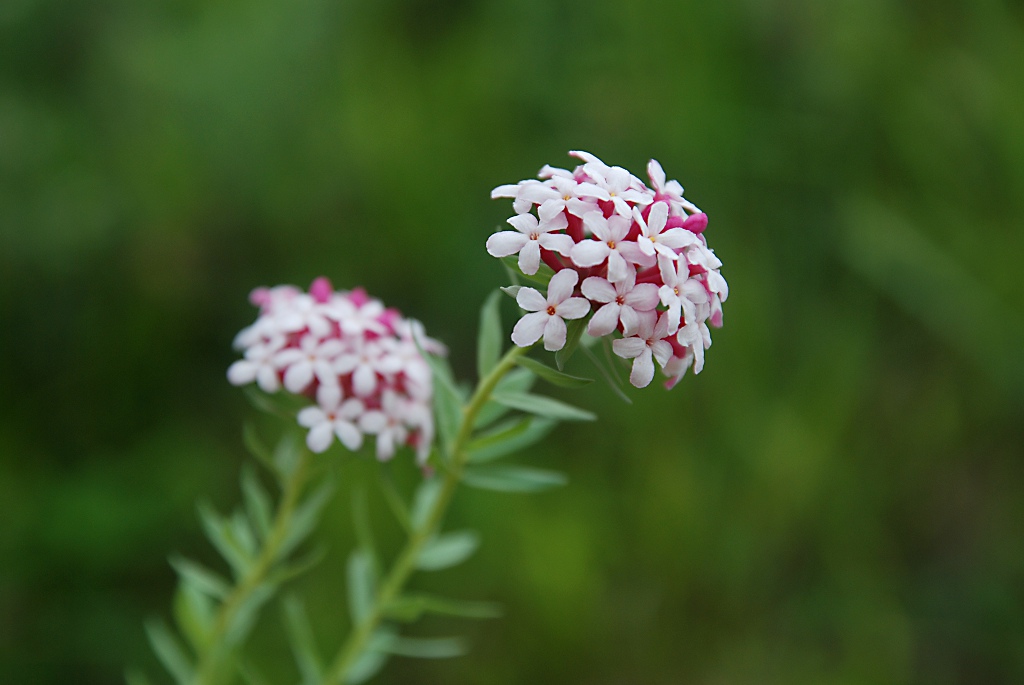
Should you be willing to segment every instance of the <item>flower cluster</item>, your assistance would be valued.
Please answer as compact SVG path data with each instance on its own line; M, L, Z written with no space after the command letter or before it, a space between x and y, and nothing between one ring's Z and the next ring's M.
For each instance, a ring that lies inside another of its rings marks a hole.
M572 171L544 166L538 178L494 188L491 198L512 198L515 215L507 221L516 230L495 232L486 242L487 252L500 258L518 254L518 266L524 275L537 275L542 262L555 272L549 281L546 295L527 286L517 292L518 305L529 312L516 324L511 339L519 346L531 346L543 337L545 350L556 351L566 345L566 319L581 319L593 310L586 332L593 337L622 334L611 344L616 355L633 360L630 381L636 387L646 387L654 377L656 360L673 386L692 364L697 374L704 364L704 350L712 345L708 324L722 326L722 304L728 297L728 285L720 273L721 264L703 237L708 217L684 197L680 183L668 180L660 164L652 159L647 167L650 187L622 167L608 166L588 152L569 152L583 162Z
M354 451L362 446L365 435L375 435L377 458L387 461L403 444L414 448L421 464L428 456L433 437L431 370L417 347L417 341L428 353L445 354L443 345L426 337L419 322L403 318L397 310L388 308L361 289L335 292L327 278L318 278L307 293L291 285L255 289L249 300L261 310L256 322L238 333L234 344L245 355L228 369L228 380L236 386L255 382L267 394L283 390L315 400L315 404L298 411L298 423L309 430L306 443L313 452L325 452L336 437L347 448Z

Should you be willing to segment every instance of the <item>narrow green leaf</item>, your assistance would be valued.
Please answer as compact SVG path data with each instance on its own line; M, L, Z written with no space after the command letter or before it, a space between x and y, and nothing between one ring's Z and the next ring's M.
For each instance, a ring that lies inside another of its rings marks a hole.
M573 388L578 388L583 387L593 382L593 379L589 379L570 375L550 367L534 359L527 357L519 357L515 362L520 366L529 370L535 374L540 378L560 387Z
M263 442L258 434L254 424L250 422L246 422L243 427L243 442L249 452L268 468L272 472L277 474L278 472L272 452Z
M596 419L596 415L590 412L544 396L526 393L496 392L493 396L494 401L508 407L552 419L572 421L591 421Z
M277 558L283 559L304 540L316 527L322 510L329 501L334 491L333 483L325 482L304 499L301 505L297 507L291 518L287 533L279 549Z
M402 497L399 493L389 470L385 463L380 463L380 476L378 482L384 495L385 500L398 522L406 532L411 532L412 528L410 512Z
M313 631L303 604L296 596L291 595L284 600L285 627L294 657L302 678L302 685L315 685L321 682L324 674L323 664L315 639Z
M578 346L582 335L586 327L588 318L583 316L583 318L572 320L567 324L567 334L566 341L563 347L555 353L555 357L556 365L559 371L563 370L565 364L575 352Z
M296 577L305 573L318 564L325 557L327 548L323 545L317 545L312 551L294 562L284 565L278 565L268 576L268 582L279 585L289 581Z
M627 404L631 405L632 401L624 391L620 380L615 373L613 368L609 368L588 346L584 345L581 348L586 356L591 360L616 395ZM610 348L603 346L606 352Z
M358 549L353 551L348 560L348 594L350 614L354 624L358 624L371 612L375 601L376 581L372 562L365 551Z
M248 558L255 558L258 549L258 545L255 534L249 520L241 510L237 510L233 515L230 521L231 531L231 535Z
M187 583L214 599L223 600L230 592L231 586L222 576L193 561L181 556L173 555L169 560L170 564L178 574L183 582Z
M218 514L206 503L201 503L197 506L204 531L211 542L231 567L236 577L241 578L251 565L252 561L238 541L234 539L231 525Z
M127 669L124 674L126 685L152 685L152 683L144 673L135 669Z
M491 293L485 301L480 314L480 325L477 348L477 363L478 377L482 379L498 364L501 353L503 334L500 313L500 293L496 291Z
M193 680L194 666L191 659L187 654L184 648L163 621L155 618L146 622L145 629L152 647L158 658L178 685L188 685Z
M413 594L400 597L393 601L387 608L386 612L388 617L399 621L412 622L417 620L426 613L475 619L496 618L503 614L501 606L495 603L463 600L456 600L425 594Z
M390 655L385 648L393 642L396 636L391 628L386 626L378 629L370 639L367 646L353 664L349 671L345 681L346 685L358 685L370 679L380 671L389 659Z
M527 392L533 385L537 376L526 368L517 368L506 374L498 383L495 388L495 393L511 392L516 393ZM509 408L492 400L485 403L479 412L474 423L474 429L484 428L503 416L508 412Z
M402 656L418 658L450 658L464 655L467 650L464 639L452 637L440 638L426 638L396 637L388 646L388 651L393 654Z
M411 515L411 521L413 526L417 528L424 524L437 499L441 492L443 484L441 478L434 477L434 478L425 479L418 487L415 493Z
M422 357L426 360L432 371L434 396L435 422L445 450L446 457L450 457L450 448L456 437L462 418L462 396L454 383L452 374L445 360L422 350L417 340L416 344Z
M495 466L467 467L463 474L463 479L466 484L482 489L506 492L536 492L546 490L566 484L568 480L564 473L521 466L503 465Z
M353 524L359 548L366 553L375 570L379 567L367 500L366 493L362 488L357 486L352 495L352 510Z
M479 537L475 532L466 530L446 533L437 536L425 545L417 559L416 567L421 570L433 571L448 568L463 562L471 556L479 546Z
M253 527L262 540L270 533L273 507L269 496L252 469L247 466L242 469L241 484L246 509Z
M524 449L544 438L557 425L557 421L537 416L526 416L501 425L508 427L503 430L496 432L489 432L480 436L468 445L467 450L469 461L476 463L491 461Z
M238 607L227 627L224 640L226 644L233 647L241 644L248 636L255 624L261 609L275 594L277 586L267 581L253 588Z
M213 602L210 597L185 581L181 581L178 586L173 603L173 613L180 632L185 636L197 653L203 653L207 648L214 619L214 610Z
M286 478L291 476L299 462L301 453L304 448L299 439L295 434L288 431L279 441L274 451L273 458L273 462L276 467L277 472Z

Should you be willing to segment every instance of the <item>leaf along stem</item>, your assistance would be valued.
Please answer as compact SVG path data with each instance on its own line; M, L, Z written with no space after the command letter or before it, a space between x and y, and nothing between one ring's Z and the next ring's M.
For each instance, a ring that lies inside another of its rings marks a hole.
M386 608L398 597L413 571L423 546L433 537L443 518L461 478L468 456L466 448L470 441L476 416L490 398L499 381L516 366L516 360L531 349L513 345L486 377L481 380L469 402L463 409L460 427L452 446L443 475L444 480L440 492L420 526L412 528L405 546L396 559L384 582L380 585L372 607L363 619L350 633L321 681L321 685L337 685L344 682L351 668L362 653L384 616Z
M239 610L265 579L277 559L278 553L290 530L292 517L309 475L310 455L305 449L301 449L298 462L284 484L284 490L271 527L259 555L241 580L235 586L220 606L211 629L208 642L210 646L199 658L193 685L216 685L223 673L223 660L232 650L225 640L229 629Z

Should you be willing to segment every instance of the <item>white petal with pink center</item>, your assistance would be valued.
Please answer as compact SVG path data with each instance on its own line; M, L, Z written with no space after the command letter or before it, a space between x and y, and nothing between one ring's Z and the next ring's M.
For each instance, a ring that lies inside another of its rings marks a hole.
M297 416L298 424L309 429L306 442L312 452L321 453L329 449L335 435L343 445L350 450L355 451L361 447L363 440L363 434L357 426L358 417L364 412L364 403L355 399L349 399L337 404L307 407L299 412Z
M668 207L667 203L661 201L653 203L647 220L645 221L639 209L633 208L633 219L640 225L642 233L637 239L637 243L641 251L648 255L660 254L674 260L680 258L676 251L699 242L698 238L692 233L680 227L664 230L668 216Z
M563 269L555 274L549 282L547 298L534 288L522 287L517 294L517 301L520 307L531 313L525 315L516 323L511 337L513 342L520 347L528 347L543 337L545 350L558 351L565 345L567 329L564 319L578 319L586 316L590 309L590 304L585 298L571 297L578 280L578 273L571 269Z
M654 360L664 368L673 355L671 344L664 338L668 337L666 316L661 315L654 324L652 316L641 316L635 335L613 341L612 347L615 354L626 359L633 359L629 383L639 388L646 387L652 381L655 371Z
M519 232L504 231L495 233L490 236L486 245L488 253L499 258L519 253L518 264L523 273L529 275L535 274L539 268L541 248L555 251L567 257L575 242L568 235L551 233L566 228L568 224L566 217L554 200L539 207L538 212L540 219L529 213L519 214L506 220Z
M229 367L227 375L230 383L237 386L247 384L255 381L264 392L273 393L280 388L279 368L275 361L275 357L285 344L285 336L277 335L267 340L255 344L245 350L244 359L236 361Z
M708 300L707 292L700 281L689 276L689 268L685 260L678 260L674 261L663 256L659 256L659 269L664 285L658 290L662 305L668 306L668 334L675 334L681 324L681 318L690 321L696 316L696 304L705 304Z
M639 323L638 311L653 311L658 303L658 286L652 283L635 284L636 270L629 266L626 278L615 283L600 277L590 277L584 280L581 288L583 295L593 302L605 303L595 313L589 322L587 332L595 338L612 333L621 322L624 335L631 336Z
M599 265L607 259L608 263L608 281L617 282L626 278L630 263L638 264L648 262L648 258L639 250L634 242L625 240L631 225L630 220L618 215L614 215L606 219L600 211L586 214L583 218L584 228L597 239L580 241L572 248L571 259L579 267L591 267Z
M283 349L275 357L274 361L284 372L283 382L286 389L293 393L300 393L307 389L314 379L321 383L332 384L337 383L337 375L333 369L334 361L345 348L339 339L329 339L321 342L311 335L305 335L299 342L299 346Z
M656 199L668 202L670 206L672 216L685 216L685 212L692 214L698 214L702 211L683 197L684 188L675 180L666 180L666 175L658 160L651 159L648 164L647 171L652 186L656 192Z

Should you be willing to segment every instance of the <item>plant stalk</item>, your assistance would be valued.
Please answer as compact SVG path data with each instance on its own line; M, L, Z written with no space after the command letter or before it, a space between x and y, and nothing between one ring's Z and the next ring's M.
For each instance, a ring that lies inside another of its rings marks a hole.
M286 483L269 532L257 558L246 574L225 599L218 611L209 638L209 649L202 654L197 665L194 685L216 685L222 674L222 659L231 652L224 641L227 631L239 609L264 580L274 564L281 545L285 540L291 525L291 519L309 475L309 455L304 449L300 452L299 461Z
M363 620L356 626L342 646L323 679L320 685L337 685L343 683L349 671L363 651L384 617L386 609L399 595L412 573L424 545L433 537L441 523L461 478L467 459L466 447L470 440L477 415L489 399L499 381L516 366L516 360L530 349L512 346L487 376L481 379L468 404L464 407L459 431L452 446L440 493L421 525L411 530L409 538L377 592L373 606Z

